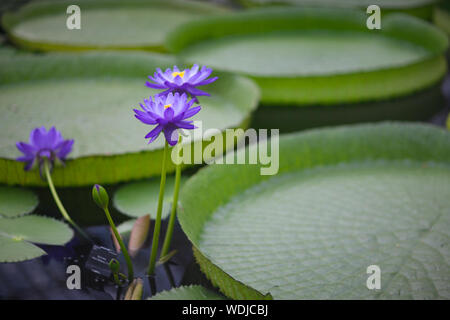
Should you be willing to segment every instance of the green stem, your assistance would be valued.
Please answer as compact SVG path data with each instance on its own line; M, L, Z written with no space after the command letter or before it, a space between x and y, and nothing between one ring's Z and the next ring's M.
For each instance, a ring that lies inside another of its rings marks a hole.
M112 219L108 208L106 207L105 206L104 211L107 217L108 221L119 244L122 252L125 258L128 270L128 279L130 283L134 280L134 274L132 262L127 250L119 233Z
M45 158L43 166L45 175L52 195L57 206L65 220L69 222L76 230L80 234L85 238L90 241L91 241L88 235L72 220L63 205L57 193L53 183L50 171L49 165L49 161Z
M178 198L180 186L181 172L181 163L176 165L176 170L175 183L173 199L170 217L167 229L163 246L160 256L163 257L167 255L170 247L175 221L178 202ZM178 142L180 145L181 141L181 134Z
M166 140L165 144L162 162L161 176L160 189L158 201L157 213L153 235L152 246L151 254L147 274L152 276L154 273L156 258L158 247L159 238L161 222L161 218L163 203L164 193L166 178L166 162L168 150L168 143Z

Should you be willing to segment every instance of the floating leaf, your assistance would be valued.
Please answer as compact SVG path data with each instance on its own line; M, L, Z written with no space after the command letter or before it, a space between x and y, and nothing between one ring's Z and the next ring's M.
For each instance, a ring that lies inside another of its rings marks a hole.
M0 262L16 262L36 258L46 253L42 250L31 243L55 245L62 245L69 241L73 236L73 232L66 224L48 217L31 215L12 219L0 218Z
M261 165L213 165L202 169L185 184L181 196L181 209L178 215L183 230L194 245L194 252L203 273L228 296L235 299L377 299L427 299L450 298L450 196L450 132L428 125L385 123L378 124L346 126L281 136L279 147L279 173L273 177L260 175ZM381 268L381 290L369 290L366 285L368 277L367 268L375 264ZM254 144L247 152L256 151Z
M382 29L375 32L366 27L367 14L357 10L318 8L266 8L235 13L219 17L199 19L183 25L170 34L167 39L168 46L185 61L206 64L214 68L252 76L262 90L262 102L273 106L347 103L386 99L405 95L431 86L444 76L446 68L444 54L448 46L448 39L440 30L419 19L405 15L393 14L383 18Z
M442 2L438 7L437 5L434 11L433 19L436 25L443 30L450 36L450 4L447 2Z
M261 105L252 117L252 128L279 128L281 133L291 132L318 127L367 122L373 122L387 120L416 121L418 120L429 119L442 110L445 106L445 100L442 94L441 84L437 84L429 88L404 97L388 100L335 105L331 106L320 106L314 105L300 108L297 106L285 106L281 108L277 108L269 105Z
M115 192L113 200L114 207L124 214L133 217L139 217L150 213L154 215L156 213L159 194L160 183L160 179L154 179L148 180L129 183L122 186ZM170 207L173 197L175 179L172 175L166 178L166 183L163 204L162 218L167 217L170 213ZM186 179L186 178L182 176L180 180L180 191Z
M450 112L447 117L446 124L447 129L449 129L450 131Z
M20 188L4 186L0 186L0 217L12 218L32 212L38 204L38 198L32 191Z
M133 227L134 223L135 223L136 219L131 219L122 223L117 226L117 229L119 233L123 237L129 236Z
M128 245L129 253L133 258L146 241L150 226L150 215L146 215L136 219L131 232L129 241Z
M160 175L164 141L162 137L149 145L145 137L150 127L134 119L132 109L155 92L144 85L146 78L158 67L164 68L175 64L173 58L161 55L144 53L116 53L56 54L37 56L25 55L6 57L0 56L0 126L0 183L27 185L45 185L37 171L24 172L22 164L14 160L20 153L15 146L16 141L28 140L28 134L34 127L55 125L66 138L76 140L65 167L56 167L53 172L54 183L58 186L75 186L111 183ZM206 87L211 97L199 97L202 110L195 119L201 121L203 130L214 128L221 130L231 127L246 126L251 112L257 105L259 93L255 84L247 78L218 73L220 80ZM201 135L190 144L202 146ZM174 170L173 162L168 162L167 168L169 172ZM199 127L196 133L203 133Z
M205 3L168 0L161 1L133 0L124 1L114 0L78 0L75 4L81 8L81 22L79 31L66 28L66 22L69 17L66 12L68 7L74 2L67 1L42 1L28 4L13 12L5 14L2 20L3 26L8 33L11 40L18 45L31 49L46 50L72 51L99 49L143 49L155 51L166 51L163 41L167 33L184 22L190 21L202 16L224 13L229 11L221 7Z
M428 20L432 18L433 5L437 3L440 0L416 0L414 1L408 0L332 0L239 0L239 2L245 6L251 7L251 6L275 4L285 4L301 6L313 6L332 7L355 8L359 8L365 11L369 5L377 5L381 7L382 14L399 11L411 14Z
M224 297L210 290L198 285L192 285L190 286L183 286L171 289L170 291L163 291L148 299L150 300L224 300Z

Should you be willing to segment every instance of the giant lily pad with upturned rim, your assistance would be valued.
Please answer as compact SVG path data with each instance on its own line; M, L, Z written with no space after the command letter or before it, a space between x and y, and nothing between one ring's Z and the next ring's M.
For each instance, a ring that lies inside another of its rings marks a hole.
M55 167L53 174L56 186L79 186L100 183L106 184L154 176L160 173L164 141L163 136L149 145L144 137L152 128L134 119L133 108L139 108L139 103L157 92L144 86L148 75L153 73L156 67L166 68L176 63L170 56L137 52L128 54L112 52L106 53L91 52L83 54L56 54L37 56L25 54L0 58L0 130L2 138L0 144L0 183L27 185L45 185L37 170L25 172L22 164L14 160L21 154L14 145L18 141L27 141L29 133L33 128L41 126L55 126L66 139L75 139L74 146L65 167ZM194 118L202 122L203 130L211 128L220 129L246 126L252 110L256 107L260 92L251 80L236 75L213 73L221 78L214 83L204 87L212 96L198 98L203 109ZM172 162L168 160L168 172L175 170ZM194 137L194 144L202 144L201 137Z
M403 12L425 19L431 19L433 10L433 6L440 0L237 0L242 4L247 7L267 5L285 5L308 6L335 7L354 8L360 8L364 10L371 5L379 5L382 14L393 12Z
M167 291L163 291L149 298L148 300L224 300L224 297L219 294L199 285L190 285L188 286L184 286L173 288Z
M67 51L113 49L136 49L156 51L167 51L163 44L165 35L180 24L205 15L222 14L229 10L219 6L200 2L169 0L129 0L125 1L113 0L80 0L76 2L64 0L66 1L42 1L25 5L15 12L6 13L3 17L2 24L10 39L16 44L25 48L49 51ZM74 4L78 5L81 11L80 20L80 29L67 29L66 22L71 14L65 12L69 6Z
M447 3L442 2L440 5L435 7L433 18L434 23L440 28L446 32L449 37L450 37L450 5L447 1Z
M261 103L275 105L299 105L348 103L387 99L407 95L435 84L444 76L446 69L444 53L448 46L448 40L445 34L425 21L403 14L392 14L382 19L382 30L369 30L366 26L367 15L356 10L315 8L264 8L235 13L215 18L205 18L185 24L168 35L167 46L185 61L196 61L207 64L214 68L244 74L252 77L262 89Z
M450 196L450 133L440 128L418 124L381 123L321 129L281 136L279 147L279 173L275 176L260 176L260 165L211 165L201 170L186 183L181 194L181 208L178 215L181 226L193 245L196 258L207 277L229 297L236 299L401 299L450 298ZM368 277L367 268L372 265L378 265L382 272L380 290L369 290L366 284Z

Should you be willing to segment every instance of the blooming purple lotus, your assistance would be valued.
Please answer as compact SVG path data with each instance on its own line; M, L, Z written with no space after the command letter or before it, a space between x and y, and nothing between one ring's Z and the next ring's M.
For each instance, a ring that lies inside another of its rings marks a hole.
M180 71L177 66L174 66L172 71L169 67L164 73L159 67L153 76L147 77L155 83L147 81L145 86L155 89L166 89L157 96L169 94L169 92L188 93L198 103L197 96L209 96L208 93L198 89L195 87L206 85L216 81L219 77L215 77L207 79L211 74L213 70L204 66L200 70L199 65L195 64L192 68Z
M17 161L26 162L25 170L30 170L37 163L41 164L47 158L53 165L55 161L59 162L63 162L68 154L71 152L74 140L64 140L60 132L55 129L55 127L51 127L48 131L44 127L33 129L30 134L29 143L21 142L16 143L17 147L24 155L16 159Z
M150 97L148 100L144 99L145 107L142 103L140 105L143 111L134 109L135 117L145 124L152 125L156 125L156 127L145 136L146 139L150 137L149 143L153 142L162 131L168 143L173 147L178 141L178 128L187 129L194 129L195 127L192 123L192 121L186 120L199 112L201 108L201 106L190 107L194 104L194 99L188 100L186 93L180 95L177 91L175 94L170 93L165 96L154 96L154 100Z

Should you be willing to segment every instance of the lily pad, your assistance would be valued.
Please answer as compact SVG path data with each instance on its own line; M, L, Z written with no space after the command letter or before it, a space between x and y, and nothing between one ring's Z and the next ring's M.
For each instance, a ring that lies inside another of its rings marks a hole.
M139 217L150 214L151 218L155 218L159 193L160 183L160 179L150 179L152 180L147 180L129 183L122 186L115 192L113 201L115 208L122 213L131 217ZM163 204L162 218L167 217L170 213L170 209L173 196L175 180L173 176L166 177L166 183ZM187 178L181 177L180 182L180 190Z
M260 165L212 165L202 169L185 184L181 197L181 209L178 215L181 226L193 245L196 258L207 277L229 297L236 299L423 299L450 298L450 196L450 133L444 129L418 124L383 123L329 128L282 136L279 145L279 173L274 176L260 176ZM366 284L369 277L367 267L377 265L381 271L381 289L369 290Z
M128 237L130 234L132 230L133 226L137 219L129 219L131 220L126 220L126 221L122 223L117 226L117 229L119 233L122 237Z
M142 100L157 92L145 86L146 77L158 67L164 68L176 64L172 57L146 53L103 53L92 52L83 54L54 54L42 56L24 55L0 58L0 133L2 137L0 144L0 183L27 185L44 185L38 171L24 172L22 163L13 160L20 154L15 145L16 141L25 141L33 128L41 126L56 126L63 136L76 141L64 168L55 168L53 175L56 186L78 186L99 183L107 184L159 175L164 141L163 136L149 145L144 137L152 128L135 120L132 109L138 107ZM201 135L206 129L213 128L221 130L232 127L246 126L251 112L257 105L259 94L257 86L249 79L234 75L214 73L221 78L214 83L204 87L212 96L198 98L203 109L194 119L202 122L202 128L195 129L200 135L192 143L202 144ZM172 162L168 161L168 172L175 170Z
M413 121L430 119L445 107L445 99L442 93L441 84L436 84L431 87L406 96L388 100L346 104L328 105L312 105L299 108L298 106L283 106L283 108L276 108L270 105L263 105L259 107L252 117L251 127L268 129L275 128L279 128L281 133L293 132L311 128L347 124L382 121L388 119L392 121Z
M45 254L45 251L33 244L34 243L53 245L62 245L68 242L73 237L73 232L66 224L48 217L31 215L12 219L0 218L0 262L17 262L35 258Z
M446 69L444 54L448 46L447 36L423 20L400 14L393 14L383 18L382 30L369 30L366 26L367 15L357 10L314 8L266 8L240 12L216 18L205 18L185 24L170 34L167 40L168 46L185 61L207 64L214 68L252 76L262 90L262 103L274 105L302 105L347 103L386 99L405 95L432 86L444 76Z
M440 1L438 0L239 0L240 3L248 7L279 4L287 5L308 6L334 7L351 8L360 8L365 10L370 5L377 5L380 7L382 14L399 11L414 15L426 19L431 19L433 10L433 5Z
M435 24L440 28L443 30L450 36L450 5L447 1L447 3L443 3L436 7L434 11L433 19Z
M183 286L172 289L168 291L163 291L148 299L149 300L224 300L224 297L214 292L199 285L192 285L190 286Z
M81 0L76 2L80 9L80 29L68 29L66 25L67 20L70 15L66 13L67 8L75 3L71 1L42 1L25 5L17 11L5 14L2 21L10 39L18 45L26 48L49 51L53 51L109 49L141 49L155 51L166 51L163 43L166 34L184 22L194 20L202 16L224 13L229 10L211 4L195 2L158 0L149 1L143 0L130 0L126 1L112 0Z
M12 187L4 186L0 186L0 217L10 218L19 216L27 214L33 211L36 207L38 203L38 198L32 191L21 188Z

